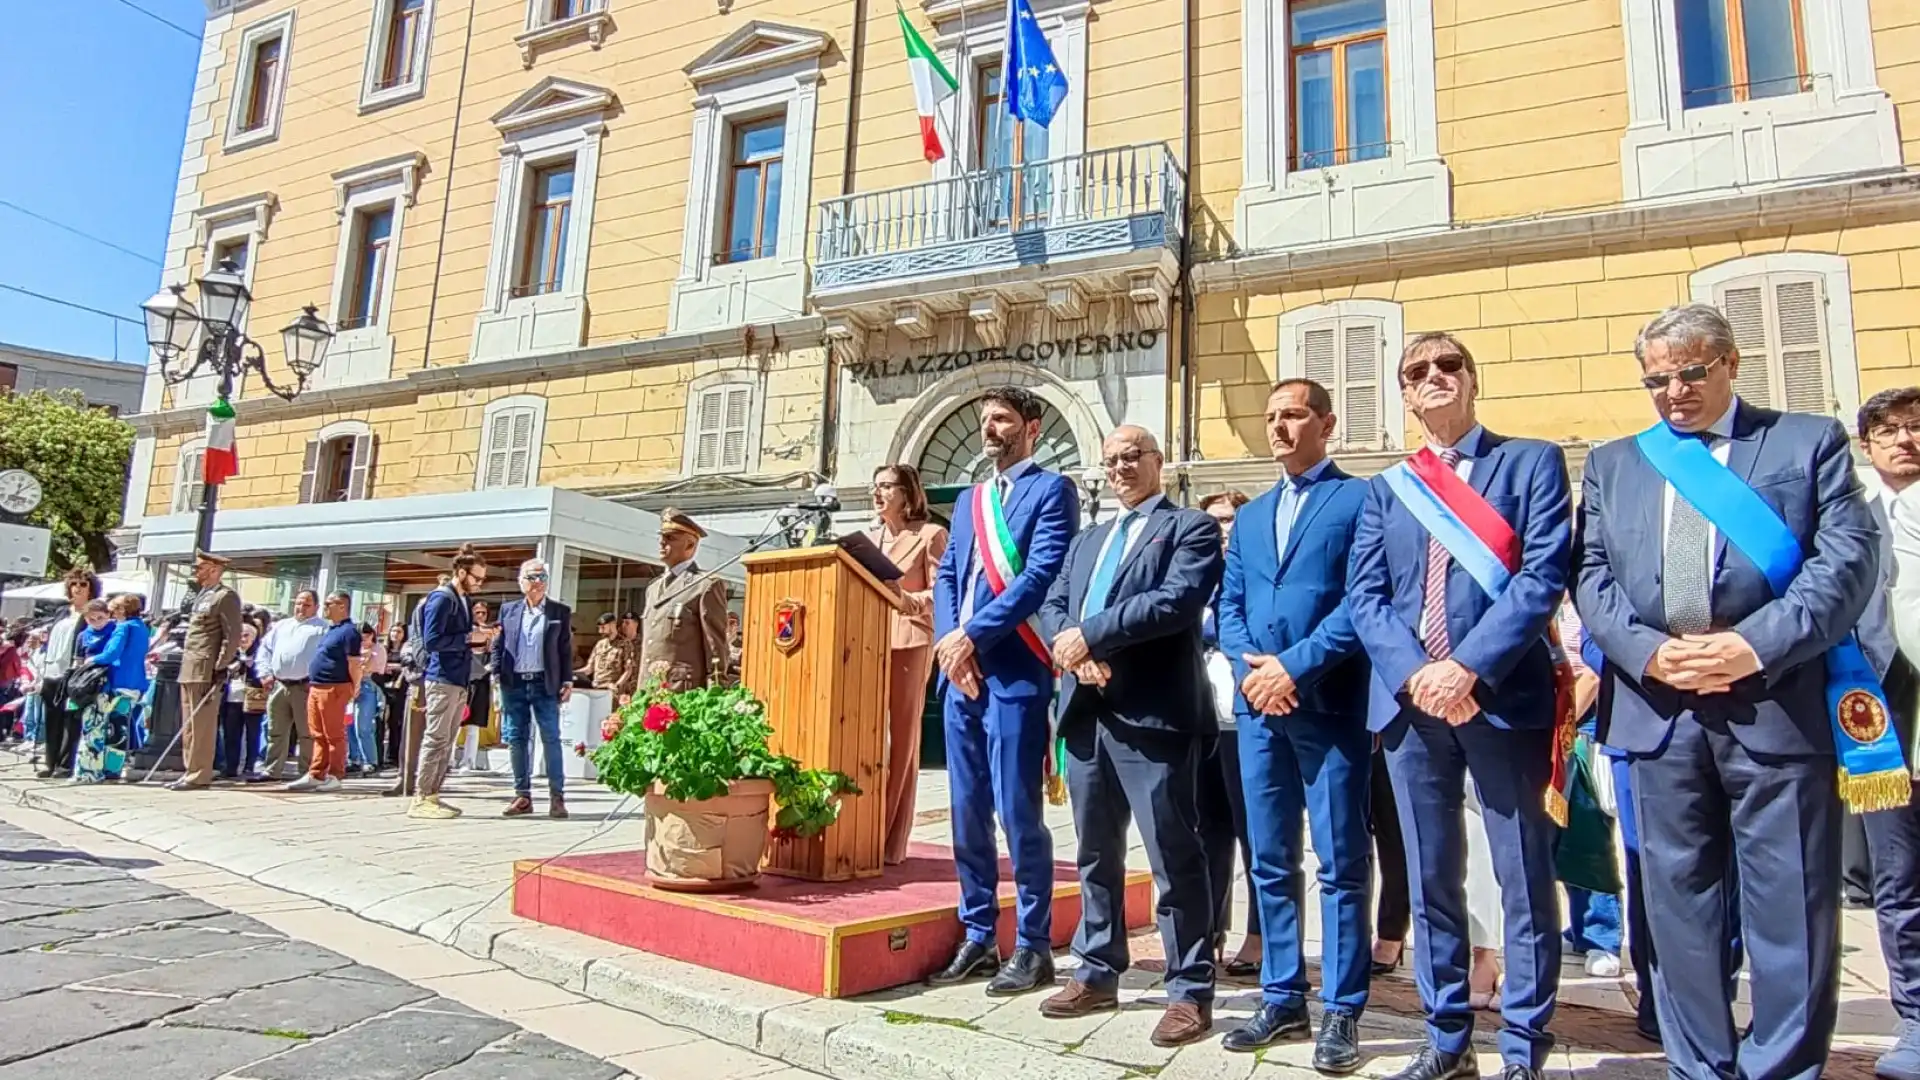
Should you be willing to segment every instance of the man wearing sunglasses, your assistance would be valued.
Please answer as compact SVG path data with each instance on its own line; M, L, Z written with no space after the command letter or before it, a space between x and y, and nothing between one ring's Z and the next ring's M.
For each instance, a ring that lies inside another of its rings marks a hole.
M551 819L565 819L568 815L564 801L564 761L559 732L559 707L569 699L574 658L570 608L547 595L550 574L547 564L536 558L521 564L518 579L523 598L508 602L500 611L500 630L492 644L492 663L502 690L502 732L509 749L516 795L503 813L510 818L531 814L531 726L537 725L544 758Z
M1371 480L1353 540L1348 586L1351 621L1373 667L1367 728L1381 736L1405 840L1415 932L1413 949L1429 1042L1394 1080L1448 1080L1480 1076L1471 1044L1474 1016L1468 1001L1471 948L1499 943L1469 941L1465 888L1466 834L1470 821L1483 821L1504 910L1506 978L1499 1043L1505 1080L1539 1080L1554 1038L1546 1031L1556 1005L1562 940L1553 862L1556 827L1546 811L1557 712L1555 663L1545 635L1567 585L1572 541L1570 492L1563 452L1551 443L1495 435L1476 418L1477 373L1468 348L1449 333L1425 333L1406 345L1398 378L1425 437L1421 451ZM1481 813L1468 819L1464 809L1476 797Z
M1863 762L1836 739L1829 710L1829 672L1849 669L1848 643L1875 588L1881 556L1874 523L1855 477L1845 430L1830 417L1775 412L1738 398L1734 387L1744 365L1727 318L1711 305L1691 304L1664 311L1640 332L1635 349L1658 420L1645 432L1598 446L1585 463L1576 602L1585 627L1605 655L1600 732L1604 743L1627 754L1637 815L1643 897L1657 962L1653 979L1663 1044L1673 1077L1814 1078L1823 1068L1837 1017L1841 800L1838 773ZM1744 1037L1733 1013L1734 963L1727 944L1729 892L1737 889L1753 1017ZM1863 716L1876 708L1865 696L1873 671L1861 678ZM1885 747L1901 780L1898 752L1889 732Z

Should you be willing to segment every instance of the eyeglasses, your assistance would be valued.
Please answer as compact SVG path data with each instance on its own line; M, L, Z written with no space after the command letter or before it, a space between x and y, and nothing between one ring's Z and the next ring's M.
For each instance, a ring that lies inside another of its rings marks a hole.
M1101 462L1104 468L1109 471L1117 470L1123 466L1130 467L1137 466L1144 457L1150 454L1158 455L1158 451L1138 449L1132 449L1116 455L1104 457Z
M1400 370L1400 378L1403 385L1412 386L1426 381L1433 371L1448 375L1456 375L1467 367L1467 358L1458 354L1446 354L1427 360L1417 361Z
M549 574L544 571L525 572L522 579L528 582L539 582L543 583L549 580Z
M1667 388L1676 376L1683 384L1696 384L1706 379L1710 371L1727 359L1724 355L1707 362L1689 365L1664 373L1652 373L1644 375L1640 381L1644 388L1654 393Z
M903 485L894 481L875 481L870 485L870 489L875 492L893 491L901 489Z
M1881 424L1869 429L1867 435L1869 441L1877 447L1890 448L1897 445L1902 434L1920 443L1920 418L1898 423Z

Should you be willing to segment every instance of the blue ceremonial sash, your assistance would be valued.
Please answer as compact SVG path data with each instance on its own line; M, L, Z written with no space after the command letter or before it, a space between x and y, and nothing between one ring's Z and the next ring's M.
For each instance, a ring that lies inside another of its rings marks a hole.
M1636 436L1636 444L1654 469L1725 537L1762 571L1776 596L1784 595L1805 560L1799 541L1770 505L1730 469L1718 461L1700 439L1682 437L1663 421ZM1889 711L1884 690L1851 632L1826 655L1827 675L1826 695L1840 764L1839 793L1852 811L1861 812L1905 806L1911 797L1912 782L1900 747L1888 721Z
M1474 532L1454 509L1406 463L1401 462L1383 471L1382 477L1401 503L1491 599L1497 600L1506 590L1512 575L1488 541Z

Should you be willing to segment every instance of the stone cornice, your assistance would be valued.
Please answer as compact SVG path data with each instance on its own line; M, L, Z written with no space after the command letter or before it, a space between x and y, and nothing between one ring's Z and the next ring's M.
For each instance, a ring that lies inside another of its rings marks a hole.
M773 323L673 335L556 352L423 369L386 381L307 391L290 403L273 396L246 398L233 404L240 425L413 402L423 394L480 388L537 378L556 379L621 369L740 355L751 341L753 349L823 347L823 320L817 316L805 316ZM126 417L140 436L163 436L197 431L204 427L206 413L203 407L188 406Z
M1373 277L1523 257L1566 257L1597 253L1608 247L1735 231L1854 223L1920 214L1920 172L1902 172L1771 188L1716 197L1618 205L1603 210L1454 226L1443 230L1269 252L1250 252L1197 265L1193 272L1196 290L1206 292L1278 288L1297 282L1358 275Z

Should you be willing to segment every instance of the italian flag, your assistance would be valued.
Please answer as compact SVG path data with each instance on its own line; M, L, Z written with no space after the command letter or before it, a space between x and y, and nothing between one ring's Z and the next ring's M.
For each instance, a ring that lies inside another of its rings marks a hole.
M203 483L217 486L238 473L237 450L235 444L235 412L226 398L220 398L209 408L203 462Z
M930 163L938 161L947 155L936 126L936 110L938 103L957 92L957 81L913 26L901 8L896 5L910 67L925 159Z

